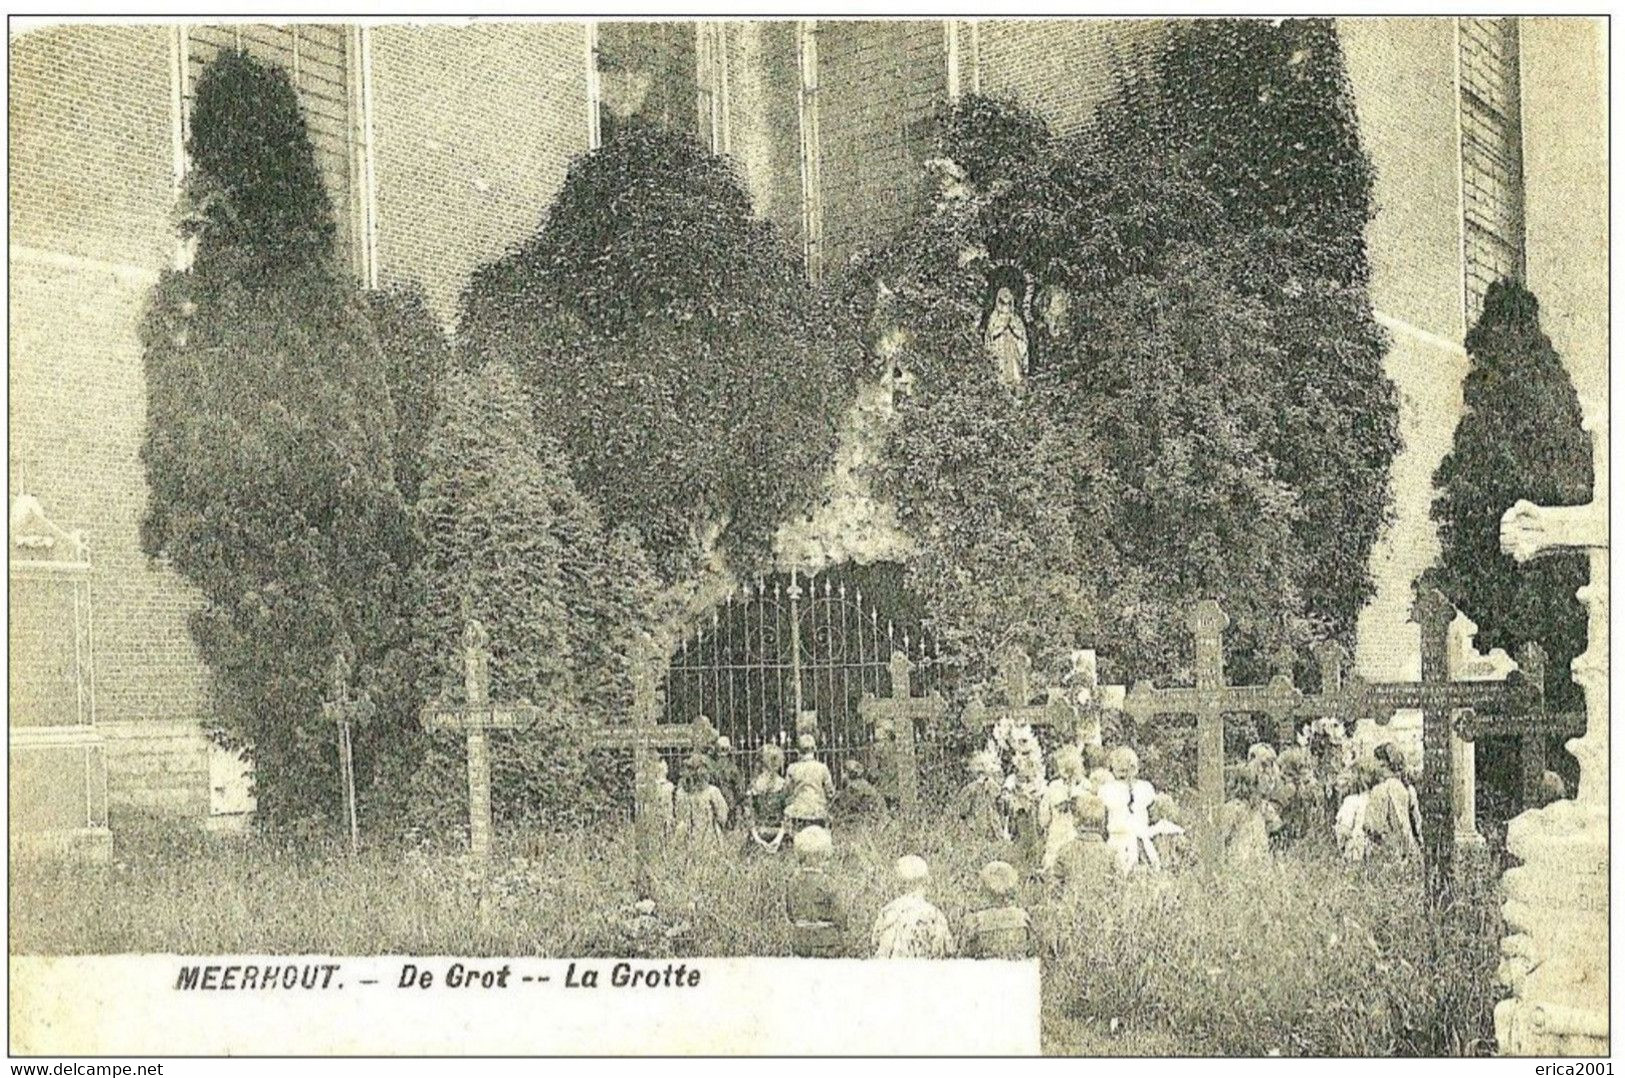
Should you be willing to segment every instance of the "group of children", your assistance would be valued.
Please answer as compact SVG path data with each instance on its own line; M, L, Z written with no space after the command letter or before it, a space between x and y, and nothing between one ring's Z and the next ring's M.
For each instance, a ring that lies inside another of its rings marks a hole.
M1030 914L1015 901L1019 878L1015 867L1001 860L988 863L979 874L985 902L966 916L957 937L943 912L925 895L931 876L926 860L911 854L896 861L895 874L902 893L879 912L870 935L870 954L877 958L1025 958L1037 953ZM792 842L798 866L787 886L785 910L791 928L792 952L799 957L842 957L849 954L847 911L841 888L828 869L834 843L828 829L813 825L796 832Z
M983 838L1014 843L1015 859L1031 873L1065 881L1080 874L1092 875L1104 870L1127 873L1141 868L1154 871L1185 858L1187 841L1176 802L1140 776L1138 755L1126 745L1107 750L1099 745L1066 744L1053 753L1055 778L1046 783L1042 780L1041 756L1035 746L1018 742L1013 773L1007 778L991 749L978 754L972 761L973 779L960 791L958 813Z
M830 828L833 814L849 817L865 815L884 808L884 798L855 759L844 764L844 785L838 790L829 767L817 758L815 738L805 733L798 738L797 759L786 767L786 754L778 744L766 743L758 752L759 768L747 785L731 758L731 745L727 737L719 737L710 751L693 753L683 760L677 784L670 782L666 761L657 757L652 761L653 811L661 825L680 843L721 845L731 823L742 818L745 851L779 851L788 839L807 827Z
M1191 857L1177 802L1139 775L1139 759L1132 748L1067 743L1051 754L1053 779L1044 780L1043 753L1028 731L1014 738L1014 767L1007 777L993 746L972 758L972 778L958 793L957 815L969 824L968 837L998 853L979 873L984 903L966 916L956 935L946 916L925 895L931 872L922 857L907 855L895 863L900 895L880 911L871 931L870 952L876 957L1023 957L1035 950L1031 917L1015 898L1023 880L1046 882L1063 891L1107 886L1124 875L1179 867ZM794 763L776 743L761 746L757 772L747 784L733 763L727 738L684 759L676 786L667 779L665 762L656 758L654 811L678 843L721 845L732 820L742 820L745 852L793 850L797 866L787 885L785 904L795 955L830 958L850 953L846 904L828 865L833 851L832 819L884 809L886 801L857 761L848 761L840 790L810 735L800 736ZM1345 795L1332 823L1322 780L1305 750L1293 748L1279 754L1263 743L1251 746L1246 763L1226 769L1227 797L1217 816L1227 862L1238 863L1264 858L1283 838L1332 829L1344 857L1407 856L1420 851L1420 804L1400 750L1389 742L1378 747L1372 761L1348 770L1337 783Z

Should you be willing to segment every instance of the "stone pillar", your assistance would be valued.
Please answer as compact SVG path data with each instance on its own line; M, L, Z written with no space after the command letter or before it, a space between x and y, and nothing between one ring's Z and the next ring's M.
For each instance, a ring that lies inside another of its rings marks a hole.
M1501 975L1514 994L1495 1009L1500 1051L1517 1055L1603 1055L1608 1051L1608 525L1608 234L1608 27L1601 18L1522 17L1519 22L1528 286L1540 300L1542 323L1574 381L1594 444L1594 489L1590 506L1547 509L1520 504L1503 522L1503 545L1523 559L1549 548L1585 549L1590 557L1590 580L1578 593L1588 612L1588 648L1571 666L1585 696L1587 732L1565 746L1581 764L1577 797L1517 816L1508 828L1508 849L1524 863L1506 874L1508 936Z
M1607 421L1602 417L1586 423L1594 442L1594 500L1590 506L1551 510L1520 503L1503 520L1503 545L1522 560L1546 550L1578 547L1589 551L1591 579L1577 594L1588 609L1588 648L1572 664L1573 677L1586 694L1587 733L1566 745L1581 767L1578 796L1518 815L1508 826L1508 849L1523 862L1505 874L1505 915L1510 934L1504 941L1500 978L1514 993L1494 1010L1499 1050L1512 1055L1604 1056L1608 1051L1609 908L1608 903L1608 680Z

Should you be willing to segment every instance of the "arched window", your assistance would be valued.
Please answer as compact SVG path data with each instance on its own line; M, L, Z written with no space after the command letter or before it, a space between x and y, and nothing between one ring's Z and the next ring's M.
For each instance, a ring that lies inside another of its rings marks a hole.
M1488 285L1501 278L1522 278L1524 270L1524 211L1519 78L1518 21L1516 17L1458 18L1460 61L1461 158L1466 315L1468 326L1477 321Z

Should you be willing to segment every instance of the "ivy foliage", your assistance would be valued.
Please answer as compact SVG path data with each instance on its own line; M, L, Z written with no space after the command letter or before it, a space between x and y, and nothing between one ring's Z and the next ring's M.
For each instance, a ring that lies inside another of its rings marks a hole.
M1017 106L969 97L945 123L939 147L963 177L942 183L930 212L841 284L862 317L891 330L899 364L913 379L890 445L887 483L923 553L909 566L913 586L932 603L939 628L979 660L1014 640L1041 656L1074 646L1099 646L1109 676L1189 676L1188 610L1199 598L1217 597L1231 615L1232 676L1267 674L1265 658L1284 644L1304 652L1316 638L1351 638L1357 612L1372 590L1367 557L1387 516L1387 473L1398 444L1395 393L1380 368L1386 344L1367 295L1363 232L1370 213L1370 163L1360 150L1335 33L1324 20L1270 23L1207 20L1176 24L1082 134L1054 138ZM999 384L980 335L997 286L1011 287L1028 331L1030 375L1015 392Z
M385 362L387 383L394 408L394 425L390 433L393 448L396 484L408 505L415 503L423 476L426 442L438 412L444 381L451 367L451 343L444 337L420 290L412 287L388 291L367 293L368 314Z
M188 180L186 230L198 240L192 269L166 274L155 289L142 328L149 422L141 452L151 494L140 532L144 551L164 560L199 589L205 604L191 616L191 631L215 682L216 737L253 757L260 819L273 825L336 826L341 810L336 729L320 715L335 650L348 651L356 676L350 690L372 692L379 716L356 733L359 793L366 804L410 731L410 672L405 661L406 599L402 566L410 555L408 520L395 480L391 437L395 421L380 347L355 289L335 264L331 214L291 85L283 73L240 53L225 53L199 76L189 150L195 167Z
M558 437L580 491L601 507L607 521L632 528L667 582L691 572L711 538L742 572L763 568L776 526L812 503L834 453L837 424L852 401L851 381L863 352L854 335L842 332L842 309L815 293L771 225L752 216L749 199L729 163L682 137L633 118L602 148L576 160L540 230L522 245L476 272L464 299L460 343L470 365L497 358L511 364L536 403L536 429Z
M489 634L491 695L497 702L531 701L545 716L534 728L492 734L493 814L499 822L558 826L576 823L610 806L613 776L588 762L584 732L627 714L631 705L628 657L637 637L648 629L648 599L654 583L645 556L633 535L606 530L597 511L573 486L564 457L549 437L534 434L530 401L512 368L499 360L451 379L425 451L425 474L414 518L425 549L414 573L419 607L414 643L424 695L464 703L462 633L468 616L479 619ZM458 734L430 734L414 786L414 822L443 831L464 822L464 745Z
M1578 693L1569 676L1569 663L1585 649L1587 616L1575 593L1588 579L1587 559L1578 552L1554 553L1520 566L1499 550L1499 521L1519 498L1543 505L1585 504L1592 496L1591 440L1581 427L1582 413L1572 381L1540 324L1537 298L1520 283L1505 279L1489 287L1481 317L1465 339L1472 366L1462 387L1466 412L1456 430L1453 446L1435 474L1436 499L1431 512L1440 529L1441 559L1428 576L1480 628L1475 644L1482 652L1500 646L1513 655L1524 642L1537 641L1547 650L1547 699L1558 707L1578 706Z

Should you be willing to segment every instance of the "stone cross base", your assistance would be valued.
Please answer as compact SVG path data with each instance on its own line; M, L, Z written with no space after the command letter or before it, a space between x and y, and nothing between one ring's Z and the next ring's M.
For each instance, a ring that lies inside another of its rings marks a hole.
M1508 847L1523 863L1505 873L1505 911L1509 934L1502 944L1501 980L1512 988L1513 996L1495 1006L1496 1033L1502 1054L1521 1056L1606 1056L1608 1052L1608 832L1606 815L1587 812L1575 801L1561 801L1517 816L1508 826Z

